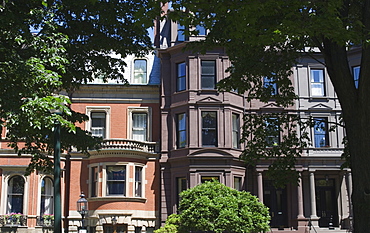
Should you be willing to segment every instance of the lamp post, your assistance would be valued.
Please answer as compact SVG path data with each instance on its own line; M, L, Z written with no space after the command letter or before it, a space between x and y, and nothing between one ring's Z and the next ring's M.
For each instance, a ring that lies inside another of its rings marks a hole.
M82 220L82 225L81 229L83 229L82 233L83 232L86 232L85 224L85 220L84 220L86 213L87 215L88 207L88 203L86 198L85 200L85 196L83 192L81 192L80 198L77 202L77 211L81 214Z
M111 219L113 226L113 233L117 233L117 218L115 216Z
M62 227L61 222L62 218L61 213L61 193L60 172L60 155L61 151L60 128L60 124L59 120L55 120L54 133L54 233L62 233ZM53 114L61 115L61 111L53 109L49 111Z

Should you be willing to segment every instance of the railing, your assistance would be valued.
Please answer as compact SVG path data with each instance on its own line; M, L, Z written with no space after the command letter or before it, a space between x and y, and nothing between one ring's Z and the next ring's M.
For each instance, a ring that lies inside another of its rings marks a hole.
M155 142L145 142L127 139L104 139L103 143L102 144L102 150L117 149L126 150L130 150L146 152L151 153L157 153L158 151L158 144Z
M0 226L4 227L11 226L27 226L27 217L21 214L9 214L5 215L0 215Z
M50 227L54 226L54 219L52 218L46 218L42 216L37 216L37 226Z

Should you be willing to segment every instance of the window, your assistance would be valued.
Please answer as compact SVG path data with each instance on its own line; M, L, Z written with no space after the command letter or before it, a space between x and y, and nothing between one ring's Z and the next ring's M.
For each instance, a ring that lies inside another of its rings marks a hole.
M355 87L358 88L360 75L360 66L357 66L353 67L353 75L354 79Z
M139 113L136 112L132 113L132 138L133 140L142 141L147 141L147 113Z
M106 171L107 182L106 180L107 187L107 195L115 195L126 196L126 166L107 166Z
M151 108L147 107L128 107L127 112L128 114L127 119L129 119L127 123L127 134L129 139L140 141L150 141L151 139L151 121L150 123L151 115Z
M266 138L266 143L267 147L271 147L276 146L279 144L280 140L280 128L278 124L278 119L273 117L271 118L266 119L265 124L265 131L268 136Z
M186 64L184 63L181 63L177 64L177 84L176 91L182 91L186 89Z
M185 30L185 26L181 25L182 24L177 24L177 41L184 41L186 40L184 32Z
M235 148L240 148L240 142L239 144L240 138L240 118L238 114L232 114L232 147Z
M18 175L11 177L8 183L8 195L7 212L10 213L22 213L23 215L23 209L24 189L25 181L23 177Z
M329 146L328 127L328 122L327 118L314 118L314 144L316 148L325 147Z
M208 112L202 112L202 145L205 146L217 146L217 112L210 112L206 111Z
M325 96L325 85L324 74L324 70L320 69L311 69L311 86L312 96Z
M240 177L234 177L234 189L239 190L237 191L242 191L242 178Z
M91 170L91 185L90 196L93 197L97 197L98 179L98 175L99 175L98 171L98 167L92 167Z
M147 61L144 59L138 59L134 60L134 75L133 84L146 84L147 82Z
M216 81L215 66L215 61L201 61L201 88L204 89L215 89L216 85Z
M93 136L106 138L106 113L104 112L91 112L91 126L90 130Z
M178 206L181 200L180 195L180 193L183 191L187 189L187 181L185 177L178 177L177 180L177 204Z
M198 32L198 36L203 36L207 35L207 31L205 27L200 25L198 25L197 24L196 29Z
M142 197L143 195L142 186L143 182L142 179L143 167L137 166L135 166L135 197Z
M185 147L187 143L186 126L186 114L184 113L182 113L177 115L177 147L179 148L183 148Z
M42 216L46 214L54 214L53 191L54 190L53 183L52 179L50 177L46 177L42 179L41 186L41 201L40 212L40 216Z
M278 89L276 81L277 80L273 77L264 77L263 80L263 87L269 90L269 91L272 97L273 96L274 96L278 94Z
M221 179L217 176L202 176L201 179L201 183L205 183L205 182L214 180L218 181Z

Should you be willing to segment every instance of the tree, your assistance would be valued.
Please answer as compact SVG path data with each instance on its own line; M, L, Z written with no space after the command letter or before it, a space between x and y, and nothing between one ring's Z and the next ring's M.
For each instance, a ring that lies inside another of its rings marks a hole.
M236 233L265 232L269 230L269 222L270 218L268 208L259 202L257 198L248 192L234 190L214 180L203 183L184 191L180 194L181 198L179 209L180 214L171 215L168 222L171 225L177 225L177 229L173 227L167 227L170 232L193 232ZM165 226L160 232L165 232Z
M0 80L0 124L8 130L5 140L9 140L9 145L21 154L29 153L34 155L29 170L38 169L43 170L51 168L52 164L48 156L52 154L53 144L52 129L56 120L60 122L62 127L62 149L67 150L73 145L83 152L88 153L88 149L99 145L100 140L91 136L88 132L76 127L75 123L87 120L87 116L73 111L69 108L70 102L67 95L56 95L62 92L70 93L83 83L99 76L105 80L114 79L124 84L123 71L126 64L120 57L125 57L129 54L141 55L149 52L151 48L151 42L147 29L152 26L153 20L160 12L159 5L156 1L146 0L134 0L128 1L110 0L104 1L100 0L82 1L66 0L62 1L44 0L5 0L0 3ZM49 109L61 109L63 115L51 115Z
M288 1L274 0L231 1L227 0L214 1L190 0L179 0L173 2L172 6L175 10L173 16L177 20L183 25L203 25L210 31L205 40L194 44L205 50L213 46L225 46L233 66L229 68L230 77L220 82L221 90L237 89L241 93L246 93L250 97L266 101L272 92L263 87L261 80L263 76L273 77L275 83L279 84L280 92L276 97L277 103L284 107L289 106L294 97L294 92L288 78L292 66L297 63L297 59L302 56L322 56L323 60L340 102L342 109L342 115L348 142L349 162L352 170L353 192L354 232L366 232L370 227L370 209L366 207L370 205L370 172L368 160L370 155L370 125L368 121L370 114L370 77L370 45L370 0L355 1L351 0L292 0ZM348 52L358 52L361 57L361 67L358 86L355 84L348 61Z

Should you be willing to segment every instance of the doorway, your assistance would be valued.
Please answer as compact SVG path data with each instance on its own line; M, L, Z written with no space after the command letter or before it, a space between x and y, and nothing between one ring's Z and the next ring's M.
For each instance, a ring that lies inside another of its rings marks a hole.
M335 226L339 226L338 217L338 212L336 195L335 188L335 179L316 179L316 206L317 214L319 218L319 227L329 227L330 222Z
M272 181L265 181L264 190L264 204L269 208L271 219L270 223L271 227L282 229L288 225L287 222L288 218L287 205L287 192L286 187L284 188L275 188Z

